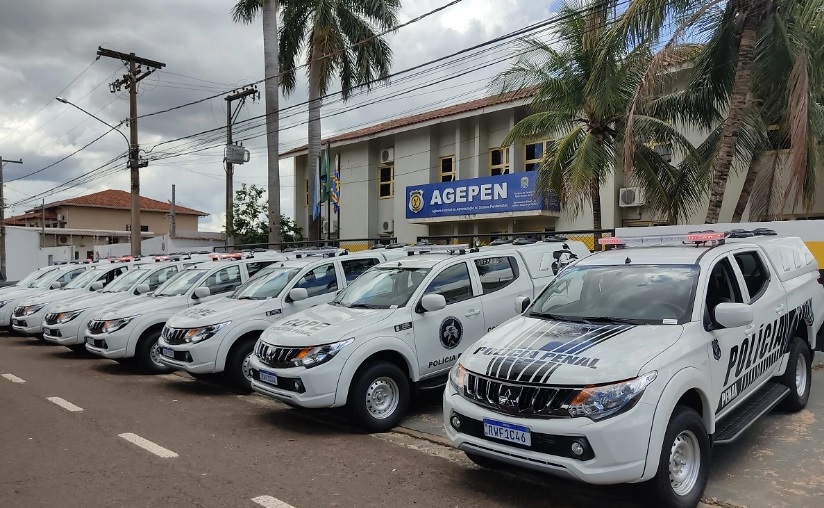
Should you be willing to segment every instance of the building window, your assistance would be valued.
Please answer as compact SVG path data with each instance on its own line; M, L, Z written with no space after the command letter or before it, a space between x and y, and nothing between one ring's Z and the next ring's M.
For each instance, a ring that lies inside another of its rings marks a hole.
M447 157L440 157L440 170L441 182L450 182L456 180L455 156L449 156Z
M510 173L509 158L509 149L505 147L500 148L490 149L489 154L490 175L495 176Z
M546 150L551 142L550 140L544 140L525 145L525 154L524 158L525 164L525 171L534 171L540 168Z
M378 166L379 192L379 198L383 199L386 198L392 198L394 195L394 166Z
M660 144L656 144L653 149L665 162L670 163L672 162L672 145L667 143Z

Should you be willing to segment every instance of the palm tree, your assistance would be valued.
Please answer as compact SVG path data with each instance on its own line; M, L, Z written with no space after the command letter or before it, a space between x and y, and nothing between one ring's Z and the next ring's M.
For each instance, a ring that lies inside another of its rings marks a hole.
M320 114L323 96L327 94L335 77L340 80L342 99L347 100L353 90L359 87L368 87L388 76L392 59L392 52L382 35L397 26L397 14L401 4L400 0L282 0L283 6L280 40L281 50L279 57L282 87L285 95L292 93L296 85L296 62L305 49L309 87L308 156L308 169L316 172L321 142L321 123Z
M671 48L691 30L705 37L706 41L696 61L691 81L686 90L660 101L658 112L662 118L710 128L715 124L712 146L707 145L704 154L711 163L712 182L705 223L717 223L731 170L748 172L733 216L734 222L741 219L762 166L770 166L777 172L779 165L767 135L768 125L778 126L778 132L790 148L790 180L779 198L781 209L789 197L809 207L814 189L817 154L821 130L815 128L824 118L820 112L820 90L824 84L820 51L824 26L824 1L797 2L792 0L751 0L699 2L687 0L633 0L628 10L622 15L617 32L633 38L656 38L667 20L675 17L680 25L662 51L651 62L640 88L651 87ZM631 162L631 149L627 146L624 161ZM633 103L638 102L644 94L639 90ZM719 119L718 111L727 111Z
M265 83L266 123L267 135L268 183L267 187L268 201L268 243L278 244L282 241L281 230L280 176L279 171L279 76L278 63L279 59L277 18L278 6L278 0L239 0L232 10L232 17L235 22L251 23L261 13L263 28Z
M626 126L631 117L633 124L633 178L646 190L649 206L672 222L688 216L700 197L700 165L695 163L697 153L689 141L672 126L639 108L629 117L627 113L634 93L652 56L646 43L628 49L626 41L607 36L608 28L604 18L593 20L591 7L585 9L584 4L569 2L561 7L558 18L564 20L555 27L556 40L552 45L537 39L524 39L517 59L511 67L497 76L492 87L501 94L533 89L534 95L530 105L531 113L516 124L504 140L504 144L523 143L548 136L555 138L548 146L540 167L537 188L544 193L555 192L567 211L575 217L587 206L592 207L594 229L602 229L600 187L621 162L620 154ZM657 144L669 144L693 163L675 167L669 165L655 149ZM691 46L680 47L681 58L688 58L696 51Z

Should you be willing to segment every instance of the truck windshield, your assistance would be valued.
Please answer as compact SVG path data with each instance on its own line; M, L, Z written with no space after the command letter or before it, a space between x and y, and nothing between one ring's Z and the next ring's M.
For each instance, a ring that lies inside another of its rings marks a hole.
M262 300L278 296L290 280L294 278L300 269L292 268L279 268L270 271L264 275L250 280L245 284L237 289L231 298L242 300Z
M188 269L183 271L168 281L155 292L155 296L163 297L168 296L178 296L184 294L201 279L209 270Z
M374 268L365 272L346 288L333 300L332 304L346 307L365 308L389 308L405 306L415 291L429 272L429 268L412 268L395 267L391 268Z
M94 281L105 273L101 270L96 270L92 269L83 273L61 288L65 290L74 289L82 289L91 285Z
M623 265L618 266L581 266L569 268L561 273L538 297L528 312L529 316L566 321L592 323L682 324L690 320L699 271L696 265Z
M118 277L108 285L105 289L100 292L104 293L114 293L126 291L133 285L143 277L147 275L150 271L145 269L139 269L137 270L132 270L123 275Z
M42 271L38 270L29 274L18 282L17 282L16 286L23 288L29 288L34 287L35 283L41 278L54 271L55 270L50 270Z

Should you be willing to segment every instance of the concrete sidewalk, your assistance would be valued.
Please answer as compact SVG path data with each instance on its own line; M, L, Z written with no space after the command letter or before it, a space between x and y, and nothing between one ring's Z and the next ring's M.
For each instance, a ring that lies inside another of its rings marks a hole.
M705 501L710 505L727 507L772 508L824 507L824 355L818 353L815 358L810 400L806 409L792 415L777 410L763 418L733 444L713 449L713 463L709 484L705 492ZM440 391L422 395L400 426L403 429L438 442L445 442Z

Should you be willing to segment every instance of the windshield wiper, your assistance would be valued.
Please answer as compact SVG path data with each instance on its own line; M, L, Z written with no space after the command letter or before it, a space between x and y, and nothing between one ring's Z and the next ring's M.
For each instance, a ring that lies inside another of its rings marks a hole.
M347 306L345 307L350 308L356 308L369 309L373 309L374 307L370 305L362 303L355 303Z
M240 296L242 297L238 297L237 300L261 300L265 299L265 297L247 296Z
M583 321L589 323L613 323L640 324L645 324L644 320L628 318L617 317L603 316L589 316L581 318Z
M563 321L581 323L585 322L584 319L578 317L561 315L549 313L536 312L532 312L528 315L532 317L537 317L550 319L558 321Z

